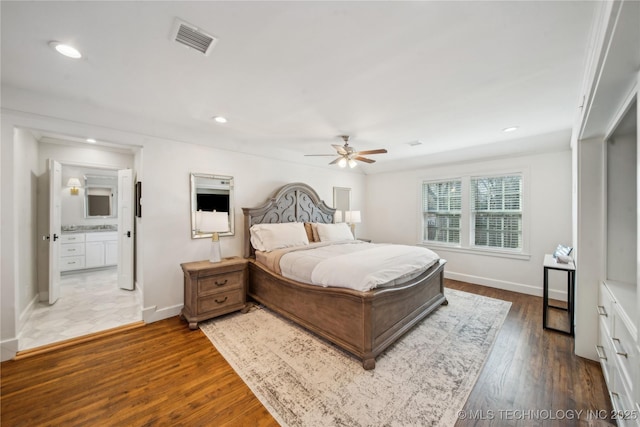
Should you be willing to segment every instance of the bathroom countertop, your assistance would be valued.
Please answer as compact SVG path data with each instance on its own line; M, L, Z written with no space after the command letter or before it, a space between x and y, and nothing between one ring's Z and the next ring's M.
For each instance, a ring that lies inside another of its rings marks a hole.
M60 231L64 234L80 233L93 232L108 232L117 231L117 225L78 225L76 226L62 226Z

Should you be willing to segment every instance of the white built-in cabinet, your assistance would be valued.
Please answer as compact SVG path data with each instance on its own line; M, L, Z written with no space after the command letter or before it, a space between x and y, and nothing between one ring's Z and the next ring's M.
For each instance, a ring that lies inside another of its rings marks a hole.
M597 352L619 426L640 426L640 339L638 331L640 327L640 302L638 286L638 235L637 231L640 220L638 205L638 133L637 124L638 120L637 101L632 98L617 126L606 140L606 166L605 171L606 187L606 214L605 278L600 285L597 310L599 319Z
M83 269L103 267L116 265L118 260L118 240L117 232L90 232L86 233L79 233L63 234L61 237L61 254L60 261L61 271L69 271Z

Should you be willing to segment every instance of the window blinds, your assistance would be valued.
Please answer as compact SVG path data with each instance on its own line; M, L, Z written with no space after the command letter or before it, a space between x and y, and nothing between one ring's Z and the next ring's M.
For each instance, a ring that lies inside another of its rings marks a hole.
M522 178L519 174L510 176L473 178L471 182L471 206L474 228L474 245L483 246L514 249L522 248Z

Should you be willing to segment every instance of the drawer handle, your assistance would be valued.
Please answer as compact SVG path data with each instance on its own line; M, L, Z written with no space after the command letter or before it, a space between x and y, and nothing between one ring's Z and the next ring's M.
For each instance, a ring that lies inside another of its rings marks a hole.
M225 279L224 281L220 283L217 281L215 281L215 285L218 286L223 286L227 284L228 280L229 279Z
M76 264L75 260L74 262L70 262L67 264Z
M604 306L598 305L597 308L598 314L602 316L608 317L608 315L606 311Z
M599 345L596 345L596 349L598 356L599 359L603 360L607 360L606 353L605 355L604 347Z
M612 338L612 340L615 353L626 358L628 358L628 353L621 349L622 350L618 350L616 343L621 344L620 339L618 338Z
M68 249L69 252L74 251L76 251L76 249Z
M218 299L215 299L215 302L219 304L221 304L227 301L228 297L226 296L225 295L224 300L223 298L220 302Z

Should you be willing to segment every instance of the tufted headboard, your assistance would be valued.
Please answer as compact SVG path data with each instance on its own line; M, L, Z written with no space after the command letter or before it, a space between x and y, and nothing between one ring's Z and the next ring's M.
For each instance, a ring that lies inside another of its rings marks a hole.
M248 258L254 255L254 249L250 242L250 227L255 224L272 223L301 222L333 223L335 210L329 207L319 197L313 188L303 183L292 183L284 186L277 191L274 196L269 199L262 205L255 208L242 208L244 216L244 257Z

